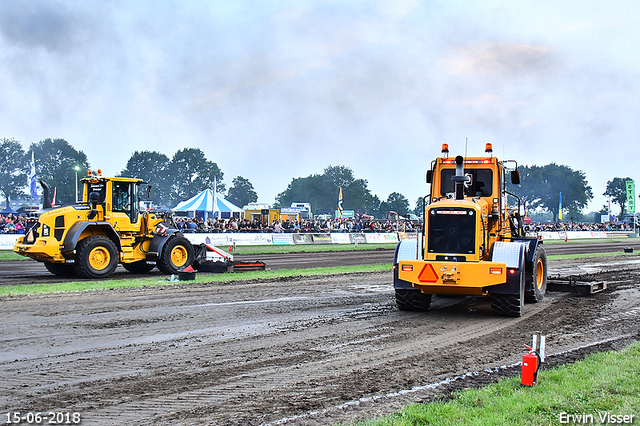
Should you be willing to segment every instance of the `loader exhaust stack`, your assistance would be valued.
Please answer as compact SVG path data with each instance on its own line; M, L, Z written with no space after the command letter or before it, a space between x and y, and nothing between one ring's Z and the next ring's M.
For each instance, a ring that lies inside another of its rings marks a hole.
M464 200L464 187L467 186L470 181L470 177L464 175L464 161L462 156L457 156L455 160L456 164L456 168L455 175L451 177L452 180L455 184L455 200Z

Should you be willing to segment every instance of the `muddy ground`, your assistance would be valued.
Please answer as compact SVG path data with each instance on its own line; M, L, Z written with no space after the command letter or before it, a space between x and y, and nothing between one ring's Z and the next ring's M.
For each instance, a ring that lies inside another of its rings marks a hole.
M180 286L7 298L0 300L0 346L0 414L11 411L80 412L84 424L177 425L322 425L353 422L391 412L409 403L447 398L452 391L491 382L500 377L519 374L518 362L536 330L547 336L548 366L577 359L592 351L620 348L640 338L640 258L636 255L595 260L549 261L550 276L582 275L584 279L605 280L610 288L603 293L587 296L550 292L542 303L527 305L523 318L494 317L485 299L435 297L431 313L400 313L395 305L390 272L222 284Z

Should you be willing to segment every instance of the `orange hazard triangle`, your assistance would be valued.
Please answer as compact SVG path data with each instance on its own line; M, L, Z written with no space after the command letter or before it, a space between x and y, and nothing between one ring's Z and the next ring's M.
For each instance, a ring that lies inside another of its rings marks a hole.
M421 282L423 282L434 283L438 281L439 278L431 264L425 264L417 279Z

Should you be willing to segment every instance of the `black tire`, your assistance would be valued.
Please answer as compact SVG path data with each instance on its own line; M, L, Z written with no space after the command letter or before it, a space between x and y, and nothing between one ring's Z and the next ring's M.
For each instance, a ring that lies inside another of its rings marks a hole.
M533 258L532 267L530 271L527 271L526 280L526 289L525 300L529 303L537 303L542 301L546 292L547 286L547 258L545 248L539 244Z
M76 272L73 264L59 263L48 262L44 262L46 269L50 272L57 276L68 277L75 276Z
M525 293L525 280L521 279L519 295L509 295L497 294L491 295L491 307L493 312L499 315L511 317L521 317L524 311Z
M155 266L155 264L150 264L145 260L135 261L137 262L127 263L123 263L122 266L129 272L135 274L144 274L150 272Z
M172 235L164 246L159 260L156 265L160 271L166 274L176 274L182 269L192 264L194 260L194 250L189 240L184 237L176 235Z
M109 276L114 273L119 261L119 253L114 243L107 237L100 235L94 235L81 240L76 247L76 254L74 266L76 272L80 277L91 278L104 278Z
M399 309L403 311L419 311L424 312L430 309L432 294L427 294L423 293L419 290L403 289L396 289L395 292L396 303Z

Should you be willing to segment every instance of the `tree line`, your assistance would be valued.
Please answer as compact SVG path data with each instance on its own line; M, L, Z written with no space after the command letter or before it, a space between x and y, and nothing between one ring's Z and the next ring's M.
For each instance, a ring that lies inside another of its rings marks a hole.
M258 195L249 180L241 176L235 177L228 191L223 180L224 174L215 162L207 159L203 151L198 148L184 148L176 152L172 158L158 151L135 151L118 176L144 179L153 187L150 198L154 204L170 208L205 189L214 187L232 203L241 206L258 201ZM19 141L4 138L0 140L0 189L8 202L28 195L27 179L29 175L32 152L36 160L36 175L52 188L56 188L56 200L60 203L70 203L75 201L75 172L79 179L87 175L90 165L84 152L77 150L64 139L47 139L31 144L26 152ZM332 212L337 209L338 195L341 187L345 209L383 219L387 211L394 211L402 215L422 213L423 197L419 198L411 209L408 199L399 192L393 192L383 201L369 189L367 180L355 177L352 170L345 166L329 166L322 173L292 179L288 186L276 196L275 207L290 206L292 202L306 202L312 205L314 212L321 211ZM568 211L568 217L582 217L581 211L593 197L592 188L588 185L584 172L574 170L568 166L552 163L545 166L520 166L521 184L509 186L508 190L521 198L528 209L542 209L552 213L554 222L559 216L559 194L562 193L563 209ZM626 195L625 178L616 177L609 181L604 195L620 206L622 217L625 211Z

